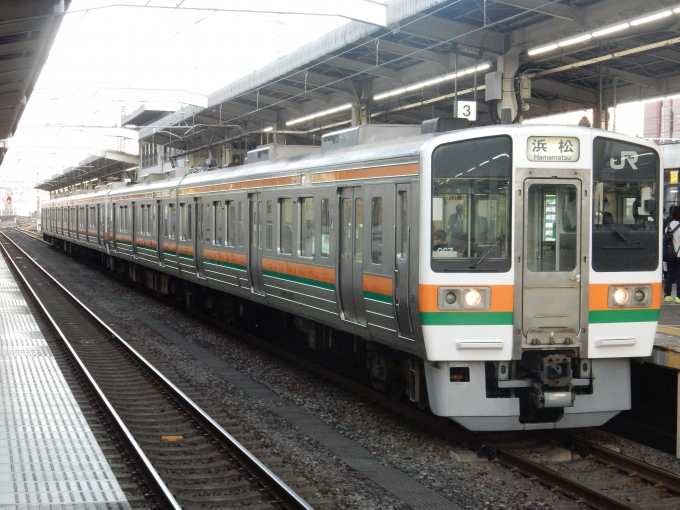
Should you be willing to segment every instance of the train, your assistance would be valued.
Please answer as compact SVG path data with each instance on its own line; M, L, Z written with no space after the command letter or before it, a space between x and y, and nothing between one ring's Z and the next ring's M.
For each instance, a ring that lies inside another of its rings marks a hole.
M476 431L520 430L598 426L631 406L630 359L651 356L661 304L661 199L662 160L654 144L638 138L586 127L519 124L467 127L451 119L438 118L416 125L361 125L325 134L319 146L265 144L248 152L244 165L212 169L176 169L164 174L150 174L138 183L110 183L94 189L51 198L42 204L43 238L57 248L89 257L161 293L204 307L228 322L287 316L310 348L336 350L363 364L374 386Z

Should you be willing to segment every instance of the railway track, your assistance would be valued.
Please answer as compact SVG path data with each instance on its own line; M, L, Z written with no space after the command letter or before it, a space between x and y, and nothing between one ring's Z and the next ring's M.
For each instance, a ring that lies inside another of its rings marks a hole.
M308 504L215 420L209 416L184 393L152 366L121 338L43 269L24 251L3 233L2 249L63 350L67 351L80 372L78 377L98 398L99 404L127 446L131 456L147 487L150 507L174 509L227 508L254 505L258 508L312 509Z
M202 320L229 330L230 334L237 336L301 367L370 400L383 407L424 425L459 445L463 444L480 455L502 464L563 494L577 505L600 509L651 509L680 508L680 477L673 473L603 447L565 432L548 431L514 434L476 434L456 427L409 405L398 402L389 397L301 355L293 353L247 333L227 327L220 321L208 316L201 315ZM560 458L555 462L554 449L563 448Z

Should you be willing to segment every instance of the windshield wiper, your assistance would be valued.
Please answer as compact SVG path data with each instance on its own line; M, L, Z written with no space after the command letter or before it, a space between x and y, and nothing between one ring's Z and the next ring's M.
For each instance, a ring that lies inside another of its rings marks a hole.
M488 254L494 246L500 242L505 239L505 235L499 235L484 251L469 267L471 269L475 269L478 265Z
M603 223L605 224L614 232L619 236L622 242L626 242L628 240L627 239L617 227L613 220L612 220L610 216L606 216L602 211L597 211L602 215Z

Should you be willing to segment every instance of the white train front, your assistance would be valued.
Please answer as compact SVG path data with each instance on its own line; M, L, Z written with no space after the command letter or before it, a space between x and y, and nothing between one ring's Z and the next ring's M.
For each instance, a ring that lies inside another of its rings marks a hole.
M250 152L245 166L159 178L131 186L108 185L89 193L57 197L43 205L44 237L56 246L108 265L157 290L199 304L227 320L288 311L313 348L342 349L369 368L374 385L397 396L402 395L474 430L506 430L600 425L630 405L630 358L651 355L661 302L660 218L661 160L653 143L594 129L559 126L499 126L437 132L443 121L426 121L420 134L411 126L362 126L324 135L321 148L266 146Z

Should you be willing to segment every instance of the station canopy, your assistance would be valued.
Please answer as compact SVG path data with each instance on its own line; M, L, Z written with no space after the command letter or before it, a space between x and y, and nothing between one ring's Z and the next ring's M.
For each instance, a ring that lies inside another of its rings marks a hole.
M477 107L477 125L500 122L501 107L510 107L513 120L517 120L517 110L526 118L593 108L597 127L607 126L607 108L619 103L680 94L680 2L625 0L389 0L384 26L353 21L209 95L207 108L189 106L159 117L147 112L126 118L126 124L140 126L140 142L165 146L178 154L203 151L216 145L244 143L248 148L278 138L278 143L297 144L319 143L321 134L353 125L368 123L416 124L434 117L452 117L455 101L474 101Z
M64 15L67 10L71 0L16 0L0 2L0 165L7 150L6 139L13 136L51 48Z
M137 171L139 164L139 157L116 151L98 151L98 153L87 157L75 166L64 169L62 173L53 175L47 180L34 187L38 189L51 192L59 190L70 192L80 189L92 189L97 185L115 180L126 180L135 181L137 177Z

